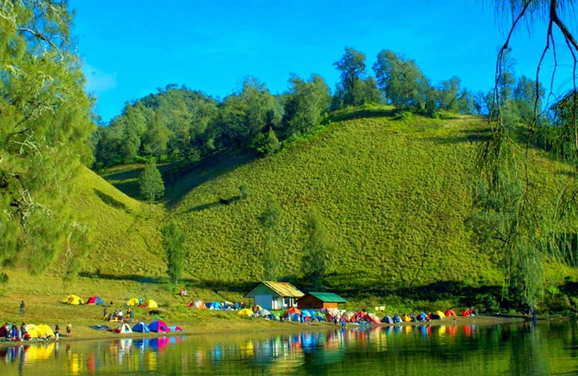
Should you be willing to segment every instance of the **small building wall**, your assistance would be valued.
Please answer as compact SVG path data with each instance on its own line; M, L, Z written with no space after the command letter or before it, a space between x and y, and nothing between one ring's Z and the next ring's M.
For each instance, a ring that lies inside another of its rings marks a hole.
M254 298L255 305L259 305L260 306L264 309L271 310L275 310L275 308L273 308L273 296L271 295L256 295Z
M338 308L338 303L334 302L325 302L311 295L307 295L298 300L298 305L299 309L309 309Z

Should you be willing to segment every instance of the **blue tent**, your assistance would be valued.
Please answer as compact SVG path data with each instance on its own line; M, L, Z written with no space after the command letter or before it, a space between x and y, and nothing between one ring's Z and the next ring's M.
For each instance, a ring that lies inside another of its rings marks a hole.
M304 317L311 317L312 315L312 313L310 311L306 310L302 310L301 313Z
M388 315L386 315L381 321L382 323L386 323L390 324L394 323L393 319Z
M401 317L398 315L394 315L393 320L394 323L401 323L402 321Z
M207 309L218 310L222 309L222 306L220 302L207 302L206 305Z
M138 322L140 323L135 324L132 329L134 333L135 332L147 333L151 331L147 324L143 322Z
M417 320L421 322L426 321L427 316L426 315L424 312L420 313L416 318Z

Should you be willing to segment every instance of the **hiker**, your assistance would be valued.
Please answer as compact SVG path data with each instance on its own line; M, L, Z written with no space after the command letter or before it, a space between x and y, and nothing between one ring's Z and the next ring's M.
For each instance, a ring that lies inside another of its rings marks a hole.
M134 311L131 307L130 312L130 316L129 314L130 320L129 322L132 323L134 316Z
M55 337L55 341L58 341L59 339L59 329L60 329L58 324L56 324L55 327L54 331Z
M104 307L103 314L103 320L107 320L108 318L108 314L107 307Z
M71 335L71 331L72 325L69 321L66 327L66 337L70 337Z
M25 314L25 304L23 300L22 300L20 304L20 314L23 315Z
M10 335L10 327L7 321L4 325L4 339L7 341L9 339Z
M21 331L21 336L24 337L27 333L27 329L28 327L26 323L24 322L23 322L20 329Z

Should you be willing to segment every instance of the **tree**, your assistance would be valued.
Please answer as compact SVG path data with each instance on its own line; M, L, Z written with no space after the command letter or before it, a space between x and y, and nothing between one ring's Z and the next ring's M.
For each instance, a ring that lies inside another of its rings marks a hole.
M264 210L259 219L266 232L265 245L263 260L264 276L265 280L276 281L280 274L281 264L281 260L279 252L275 246L277 235L278 237L281 225L282 215L282 208L274 198L270 197L267 202Z
M66 200L72 188L73 178L83 163L90 164L92 156L90 137L95 128L91 113L93 102L84 92L84 77L80 68L80 59L69 36L72 17L68 11L66 1L50 1L23 0L4 2L0 6L0 29L2 37L0 41L0 264L5 265L18 260L29 261L29 270L40 272L50 265L63 249L76 221L66 209Z
M497 0L496 4L499 11L512 13L512 22L508 35L498 54L493 99L490 114L491 135L479 150L479 171L483 178L479 183L482 187L478 202L482 205L483 218L497 218L492 228L492 237L499 240L497 247L499 259L504 269L504 285L517 291L515 298L527 305L533 306L540 299L540 291L544 284L543 269L545 263L553 258L564 260L559 251L557 235L573 231L578 215L575 208L578 191L576 169L571 183L565 186L554 204L554 215L547 215L547 208L540 206L540 192L536 187L540 185L536 180L541 178L529 174L530 152L521 151L515 141L519 136L520 112L512 98L514 89L512 62L509 56L511 37L525 20L529 25L544 17L547 24L544 47L536 71L536 83L533 120L523 128L529 141L540 123L537 117L542 113L538 106L540 99L539 79L545 57L550 50L555 64L549 79L553 83L560 53L556 47L556 40L561 34L564 44L570 53L573 68L571 82L576 89L576 78L578 43L564 19L566 13L571 20L575 16L575 5L573 1L561 0L528 1L524 0ZM578 154L578 134L575 130L576 121L574 117L573 148ZM522 161L516 159L516 155L526 155ZM526 149L530 148L532 143L526 142ZM523 110L522 116L526 117L527 111Z
M378 86L384 94L386 101L403 110L422 110L426 107L427 96L430 86L428 81L413 60L408 60L398 56L393 52L389 50L382 50L378 55L373 67Z
M333 250L333 244L331 236L323 222L323 220L316 210L312 210L307 214L306 223L306 229L308 233L308 239L303 249L304 255L302 262L302 267L305 279L312 285L313 290L318 290L323 284L329 267L331 254Z
M151 158L147 163L140 177L139 183L140 185L140 191L142 195L149 204L150 210L150 217L152 217L152 205L156 200L164 195L165 188L163 180L160 172L156 166L155 160Z
M259 139L259 135L269 126L273 118L274 106L274 99L264 85L254 78L248 77L243 83L242 90L238 93L228 96L224 101L219 112L219 123L224 135L224 140L228 145L225 146L229 148L243 146L254 146L255 141Z
M166 255L167 269L167 273L172 284L177 284L183 272L186 253L184 247L185 235L180 228L175 220L171 220L162 227L161 231L163 238L163 247Z
M323 78L317 75L313 75L309 81L302 80L296 76L292 76L290 80L291 86L286 98L283 120L283 124L285 132L285 136L294 135L300 135L310 131L321 122L321 115L329 109L330 101L330 91Z
M346 48L344 54L341 59L333 64L341 73L341 80L337 87L334 100L334 108L345 106L358 106L376 99L375 90L375 79L367 79L365 60L366 58L364 54L352 48Z

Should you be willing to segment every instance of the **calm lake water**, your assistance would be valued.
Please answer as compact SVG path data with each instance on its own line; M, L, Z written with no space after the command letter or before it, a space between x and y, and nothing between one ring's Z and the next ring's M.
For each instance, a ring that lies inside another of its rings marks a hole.
M0 350L0 375L116 375L276 375L436 375L451 376L468 375L578 375L578 324L574 322L540 322L536 325L530 323L493 326L436 326L361 328L352 327L324 332L305 332L294 335L259 334L247 335L173 337L142 339L123 339L104 341L80 341L40 344L36 343Z

